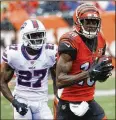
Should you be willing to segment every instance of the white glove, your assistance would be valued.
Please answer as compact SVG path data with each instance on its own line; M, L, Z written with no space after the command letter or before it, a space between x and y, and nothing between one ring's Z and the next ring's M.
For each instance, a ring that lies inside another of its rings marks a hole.
M78 116L82 116L87 112L89 108L89 104L85 101L84 101L82 102L80 103L82 104L75 104L71 103L69 104L70 108L70 109L74 114Z

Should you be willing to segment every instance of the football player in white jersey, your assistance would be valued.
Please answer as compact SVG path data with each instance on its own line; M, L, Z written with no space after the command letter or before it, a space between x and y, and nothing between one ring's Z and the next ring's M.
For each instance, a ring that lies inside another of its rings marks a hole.
M53 117L50 109L47 104L48 98L48 75L49 69L51 72L52 70L51 75L55 75L54 70L56 61L57 45L46 43L46 30L44 26L39 20L34 19L30 19L25 21L23 25L21 27L20 31L23 42L22 44L17 44L8 46L5 50L2 57L4 61L2 68L1 83L1 90L4 96L7 99L11 102L14 107L14 119L27 119L25 120L31 119L33 120L38 119L36 120L43 119L53 119ZM8 86L9 80L10 82L15 72L16 76L16 85L14 89L13 96Z

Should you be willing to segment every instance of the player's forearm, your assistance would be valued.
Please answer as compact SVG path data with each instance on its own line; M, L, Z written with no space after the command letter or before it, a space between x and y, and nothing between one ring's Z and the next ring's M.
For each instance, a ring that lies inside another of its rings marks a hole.
M14 99L14 98L8 86L9 85L5 83L1 83L1 89L2 93L6 99L8 99L11 103Z
M58 76L57 85L58 88L67 87L75 84L79 81L85 79L89 77L89 75L88 71L84 71L80 73L75 75L69 75L62 73Z

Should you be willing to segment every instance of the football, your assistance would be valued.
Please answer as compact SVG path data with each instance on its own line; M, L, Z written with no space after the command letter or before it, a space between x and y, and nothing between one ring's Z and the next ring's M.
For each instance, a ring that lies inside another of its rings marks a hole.
M111 70L113 69L112 62L112 57L104 55L99 58L98 59L97 63L101 66L102 70L101 74L98 80L99 82L103 82L107 80L106 79L110 76L111 76Z
M112 58L113 57L104 55L99 58L98 59L98 63L102 63L100 64L102 65L110 63L112 64Z

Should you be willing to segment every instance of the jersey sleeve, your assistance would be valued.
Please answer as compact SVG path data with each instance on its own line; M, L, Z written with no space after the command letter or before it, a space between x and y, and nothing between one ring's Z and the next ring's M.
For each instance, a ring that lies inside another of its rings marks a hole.
M71 43L66 41L63 41L59 43L58 51L59 55L63 53L67 54L71 56L72 60L75 60L76 58L77 53L77 49L72 46Z
M56 63L57 56L58 46L55 44L47 44L46 47L47 51L47 55L48 55L50 59L51 67Z
M6 63L11 67L14 69L14 67L12 63L12 55L14 55L9 48L9 46L7 46L4 51L2 55L2 60Z
M68 32L64 34L60 37L60 43L59 41L58 52L60 56L63 52L64 53L67 54L71 56L72 60L75 60L77 55L77 47L75 46L75 42L74 42L77 35L73 30L72 32Z

